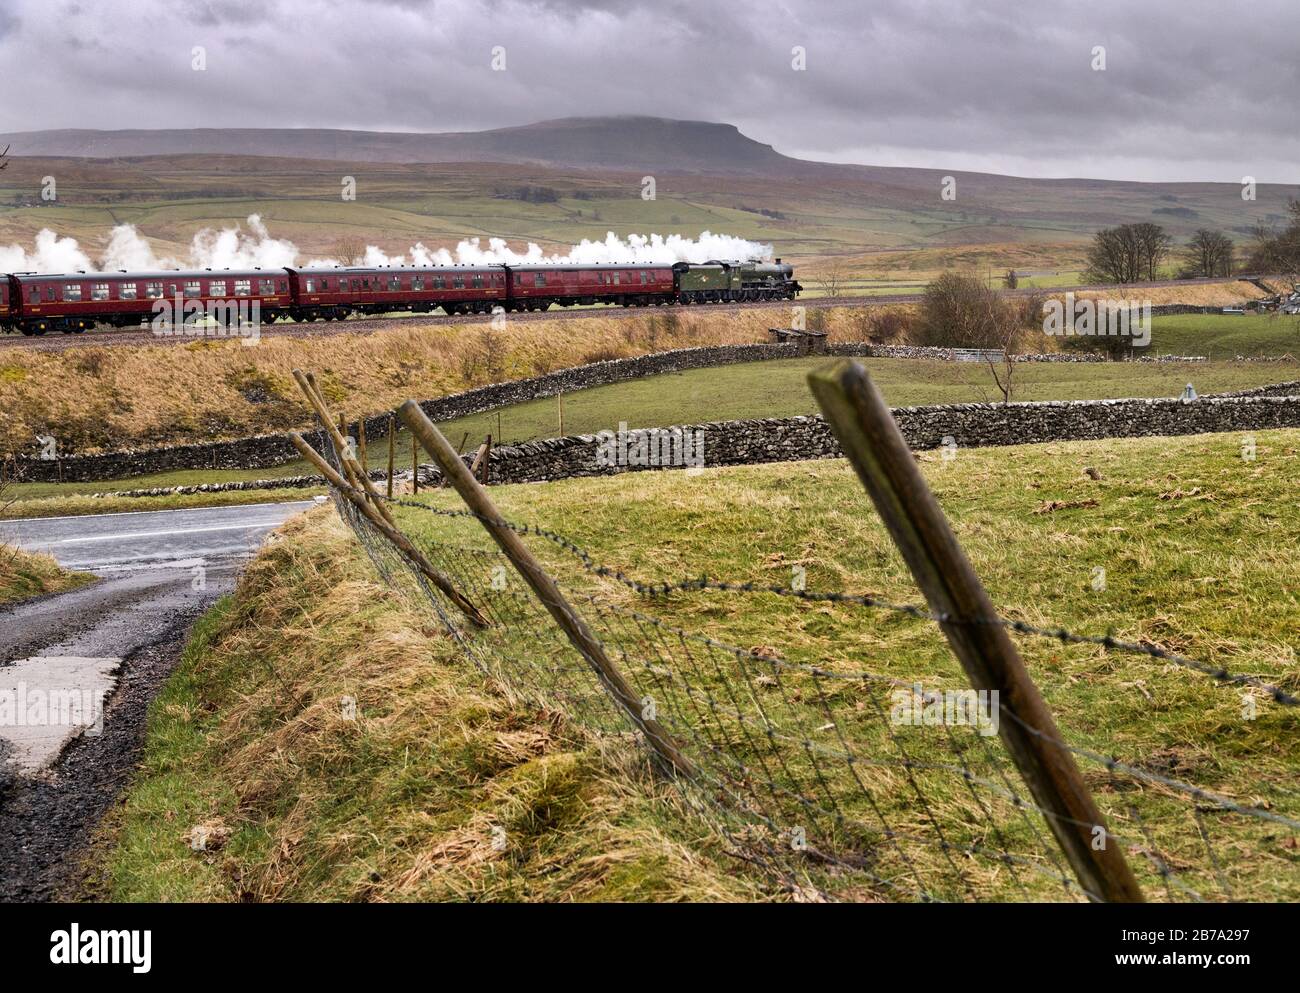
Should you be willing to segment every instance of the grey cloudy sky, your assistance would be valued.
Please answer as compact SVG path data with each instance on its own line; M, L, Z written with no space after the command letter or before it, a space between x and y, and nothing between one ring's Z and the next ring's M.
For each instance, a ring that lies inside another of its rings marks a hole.
M0 0L0 131L53 128L324 127L411 131L472 130L567 116L630 113L728 122L787 154L828 160L1038 175L1173 180L1300 182L1300 4L1295 0L1254 0L1250 5L1182 0L971 0L809 0L805 2L664 2L660 0L539 0ZM207 48L207 71L190 68L195 45ZM506 71L491 70L493 46L505 47ZM806 71L792 69L792 47L806 48ZM1106 70L1093 70L1094 46L1105 46Z

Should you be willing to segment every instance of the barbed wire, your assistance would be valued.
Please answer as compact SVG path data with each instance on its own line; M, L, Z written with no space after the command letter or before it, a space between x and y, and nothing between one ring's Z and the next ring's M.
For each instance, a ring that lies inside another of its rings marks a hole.
M509 529L522 536L533 535L544 539L575 556L586 571L598 577L611 579L642 595L661 597L677 592L708 590L733 593L761 593L809 601L883 609L942 624L1000 626L1016 632L1070 644L1093 645L1111 650L1143 655L1195 671L1226 684L1247 685L1266 693L1276 702L1288 706L1300 706L1300 699L1277 686L1250 675L1231 672L1224 667L1189 658L1151 643L1125 641L1110 635L1090 635L1073 632L1063 627L1040 627L1021 620L1002 618L958 618L915 604L901 604L871 595L800 589L781 585L718 580L703 576L648 583L627 575L620 569L598 564L587 550L568 537L535 525L518 524L507 519L489 519L471 511L447 510L419 502L394 498L393 504L441 516L469 518Z

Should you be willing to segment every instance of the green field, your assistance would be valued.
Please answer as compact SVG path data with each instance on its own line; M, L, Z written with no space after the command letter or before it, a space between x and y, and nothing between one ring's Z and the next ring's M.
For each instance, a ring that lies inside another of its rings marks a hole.
M440 426L455 443L468 431L469 443L477 444L489 433L501 443L617 429L619 422L641 427L816 413L817 409L805 382L806 373L827 360L811 358L744 364L670 374L585 390L563 397L564 431L559 428L560 401L551 397L449 422ZM1026 401L1178 396L1190 381L1200 394L1248 388L1300 377L1300 366L1212 362L1208 363L1024 363L1016 369L1014 399ZM892 407L965 402L992 402L1001 400L986 365L905 359L870 359L863 361Z
M544 729L488 690L445 638L413 635L427 617L376 591L360 549L341 544L317 522L276 543L200 635L151 715L143 769L122 807L104 875L112 899L310 900L315 899L751 899L762 881L742 860L727 861L699 820L656 820L647 785L607 748L604 761L563 716ZM1299 600L1290 580L1300 566L1295 541L1300 431L1259 432L1256 461L1242 461L1236 435L1059 444L964 451L951 463L923 454L922 467L997 608L1007 617L1152 643L1296 690ZM785 586L799 564L811 589L917 600L907 572L846 463L835 461L654 473L495 488L492 495L506 518L569 535L601 562L648 582L702 576ZM1025 662L1071 744L1296 819L1295 712L1254 694L1256 713L1246 718L1240 689L1147 657L1023 637ZM915 785L876 758L864 683L831 686L837 723L826 723L817 694L789 670L763 692L774 714L811 713L812 752L792 741L783 765L746 787L806 772L810 756L847 745L861 751L858 775L877 800L873 814L841 764L822 763L817 800L831 794L871 860L867 874L803 864L811 882L844 899L907 899L875 879L915 877L945 899L1061 899L1049 875L962 853L959 888L937 849L908 848L914 864L905 871L871 825L883 820L908 835L944 830L952 845L1034 846L1024 818L1000 803L983 810L965 782L926 763L955 761L946 737L907 728ZM961 677L931 621L844 605L705 591L650 598L581 572L575 560L537 538L527 540L565 585L619 610L632 608L690 632L795 661L948 687ZM1300 900L1300 860L1293 829L1232 813L1085 762L1083 774L1151 900ZM477 522L401 509L401 525L427 546L492 547ZM519 668L554 663L552 641L527 628L504 627L476 639ZM225 826L230 838L217 859L188 850L183 835L197 823ZM707 667L680 670L696 691L719 697L725 672ZM638 688L659 663L654 655L619 657ZM744 736L720 718L712 734L743 750ZM357 698L360 721L338 718L340 694ZM710 718L662 705L685 728ZM491 855L492 824L507 825L504 851ZM472 578L474 555L457 551L447 559ZM453 493L423 498L445 509L458 507ZM1181 889L1162 882L1157 865L1169 865ZM312 632L288 642L283 625ZM583 608L605 637L608 621ZM961 760L984 770L978 749ZM615 802L610 782L631 784Z
M1152 347L1158 354L1198 355L1220 360L1230 360L1239 356L1279 358L1285 356L1300 360L1300 316L1275 314L1263 315L1249 313L1245 315L1206 314L1161 316L1153 320ZM1297 378L1292 374L1283 378Z

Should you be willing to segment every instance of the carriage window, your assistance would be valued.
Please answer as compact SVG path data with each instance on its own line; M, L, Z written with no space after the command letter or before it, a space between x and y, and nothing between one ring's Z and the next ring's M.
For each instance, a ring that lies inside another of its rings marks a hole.
M424 288L424 277L421 275L414 275L411 280L411 289L414 291L422 291Z
M464 288L464 277L460 275L453 276L453 288Z
M546 282L545 273L536 273L536 286L545 286Z
M389 291L400 291L401 287L401 280L399 276L390 276L388 282L388 287Z
M275 283L274 279L264 279L259 279L259 295L274 295L275 291Z
M251 280L248 279L234 280L234 294L237 296L249 296L251 293Z
M483 276L481 275L475 275L473 278L473 283L474 287L483 287L484 283Z
M150 282L146 284L146 297L150 299L161 299L163 296L163 284L160 282Z
M283 293L287 292L287 280L279 280L279 292Z
M82 289L80 284L65 284L63 299L69 302L76 301L80 301L82 297Z
M315 292L315 281L308 277L305 281L305 291L309 293Z
M137 297L137 284L133 282L128 283L122 283L118 284L118 295L120 300L135 300Z
M184 297L189 298L195 298L201 296L201 286L199 281L186 281L184 284Z
M645 271L640 271L640 282L643 284L647 284L649 281L649 274Z
M30 302L34 304L40 302L40 291L38 287L32 287L30 294Z
M214 297L224 297L226 294L226 280L210 280L208 290L209 296Z
M91 295L91 300L96 301L103 301L109 299L109 284L105 283L97 283L92 284Z
M620 273L614 272L612 275L612 281L614 285L618 285L620 281Z

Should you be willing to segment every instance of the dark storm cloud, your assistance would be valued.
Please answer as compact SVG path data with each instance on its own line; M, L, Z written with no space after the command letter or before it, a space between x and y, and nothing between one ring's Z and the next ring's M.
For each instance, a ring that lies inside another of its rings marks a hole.
M1055 175L1092 175L1130 178L1300 181L1300 146L1293 105L1300 83L1294 0L1264 0L1242 9L1196 0L1071 0L1034 4L1008 0L956 3L933 0L844 0L753 4L624 0L456 0L127 0L59 9L45 0L7 0L0 14L0 65L6 99L0 102L0 130L64 127L298 126L399 130L477 129L565 116L632 113L727 122L789 154L840 160ZM193 46L206 48L207 71L191 71ZM506 50L507 71L491 71L493 47ZM807 71L792 69L793 46L806 49ZM1105 47L1106 71L1092 69L1096 46Z

